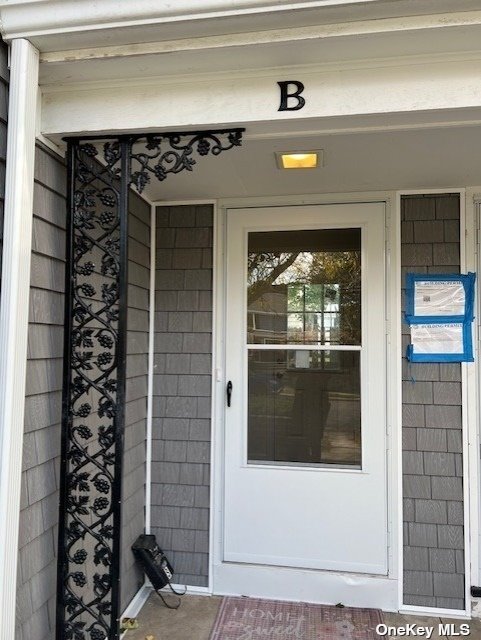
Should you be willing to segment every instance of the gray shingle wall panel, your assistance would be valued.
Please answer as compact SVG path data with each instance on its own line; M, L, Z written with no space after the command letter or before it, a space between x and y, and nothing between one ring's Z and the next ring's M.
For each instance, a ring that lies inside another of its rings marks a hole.
M403 503L404 523L411 522L415 522L415 503L414 499L410 498L403 498Z
M403 359L403 378L408 380L413 379L416 381L440 381L440 375L439 364L435 363L410 363ZM406 324L406 333L409 333L409 329Z
M64 162L59 162L59 158L55 153L41 145L37 144L35 152L35 158L34 175L35 181L62 196L66 196L67 181L66 180L66 166Z
M463 550L464 546L464 531L463 526L449 525L442 525L438 527L438 548Z
M212 206L196 206L162 207L157 209L157 217L155 352L156 375L154 381L154 463L152 471L152 522L154 530L160 534L163 546L172 559L178 581L205 587L208 581L209 498L211 426L210 422L212 354L211 340L212 326Z
M447 505L448 509L448 524L460 525L464 525L464 515L463 506L461 502L457 501L448 501Z
M424 471L423 456L422 452L410 451L403 451L403 473L409 475L424 475Z
M417 429L417 447L420 451L443 452L447 452L447 436L445 430L424 428L424 429Z
M435 198L435 209L436 213L435 217L439 220L455 220L459 223L459 196L455 195L451 195L447 196L443 196L442 198Z
M464 551L459 550L455 550L456 570L457 573L464 574L465 572L465 564Z
M131 347L128 351L126 366L126 385L125 430L122 501L122 555L121 578L121 610L125 608L138 590L144 579L135 562L130 547L139 534L144 533L145 472L145 449L147 406L148 341L149 321L150 251L150 205L136 194L131 192L129 202L129 238L127 340Z
M462 421L461 406L443 405L433 405L424 407L425 411L426 427L433 428L450 429L457 428L461 429Z
M461 405L461 386L459 382L433 382L433 395L434 405L454 405L458 407Z
M439 573L435 572L433 575L434 579L434 593L436 596L448 598L457 598L464 589L464 577L465 576L453 573Z
M445 243L433 244L433 264L437 266L454 266L458 268L460 263L459 242L454 243L444 242Z
M405 380L403 383L403 401L409 404L422 404L420 405L432 404L433 400L433 384L430 382Z
M61 391L54 392L31 396L27 396L25 408L25 432L35 431L39 428L46 428L53 425L60 418L61 404Z
M25 434L33 436L35 444L35 449L37 456L37 463L40 464L56 458L60 455L60 426L58 423L57 425L36 431L32 434Z
M408 475L404 473L403 476L403 496L407 498L422 498L429 499L431 495L431 484L429 476L413 475Z
M34 213L32 237L32 253L26 397L25 404L25 428L22 487L22 506L20 516L19 559L20 573L17 588L17 625L19 636L26 639L53 640L55 619L56 564L61 405L63 339L63 290L65 243L65 169L63 160L45 148L37 146L35 158Z
M447 573L456 574L455 551L450 549L429 549L429 564L431 571L436 572Z
M433 265L433 250L431 244L407 244L402 246L402 264L407 267L415 267L419 265L428 266Z
M452 381L461 382L461 371L459 366L455 363L439 363L440 371L440 381Z
M450 429L446 431L447 439L447 446L449 452L462 453L462 435L460 431L455 431Z
M456 454L448 453L423 452L424 462L424 467L426 475L435 476L456 476L455 455Z
M409 605L428 607L436 607L437 605L435 597L408 595L404 595L404 604Z
M460 227L459 220L444 220L444 240L449 243L459 242L460 238Z
M426 198L421 197L417 198L403 198L402 207L403 221L423 220L423 221L436 219L436 202L434 198Z
M428 221L422 220L410 224L413 229L413 239L414 243L426 243L430 244L434 242L444 242L444 225L443 221ZM404 241L404 244L410 244L412 241Z
M459 364L412 364L403 359L403 419L404 555L404 603L418 606L464 608L464 572L463 551L464 547L462 473L462 447L461 368ZM459 196L428 196L403 197L401 210L402 284L403 289L406 273L459 273ZM409 327L403 323L402 331L403 354L409 342Z
M212 291L200 291L199 294L199 311L212 311Z
M436 606L447 609L464 609L464 599L460 598L452 598L436 597Z
M427 548L419 547L406 547L404 555L404 569L411 571L429 571L429 551Z
M440 499L441 500L456 500L462 503L463 497L462 479L458 477L440 477L432 476L432 496L434 500Z
M427 500L415 500L415 521L419 523L446 524L447 522L447 506L445 500L435 500L429 499Z
M403 452L408 451L415 451L417 444L417 438L416 429L412 428L406 428L403 428L402 439L402 444Z
M405 570L404 575L404 587L405 591L413 595L424 595L428 596L433 595L433 576L431 572Z
M433 524L423 524L415 522L409 522L407 529L407 534L405 537L405 544L408 544L412 546L416 546L432 548L437 548L437 527Z

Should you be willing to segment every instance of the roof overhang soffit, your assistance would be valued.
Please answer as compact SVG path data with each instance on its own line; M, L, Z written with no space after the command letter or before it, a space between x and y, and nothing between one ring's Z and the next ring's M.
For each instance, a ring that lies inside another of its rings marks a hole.
M0 0L0 20L2 36L8 41L14 38L27 38L42 52L46 52L158 42L218 35L246 33L253 31L285 29L313 25L333 25L351 23L351 30L355 32L355 24L366 21L424 15L457 12L462 23L462 12L475 12L479 7L479 0L240 0L228 0L189 0L140 0L129 2L84 0L80 3L76 0ZM463 19L472 20L467 14Z

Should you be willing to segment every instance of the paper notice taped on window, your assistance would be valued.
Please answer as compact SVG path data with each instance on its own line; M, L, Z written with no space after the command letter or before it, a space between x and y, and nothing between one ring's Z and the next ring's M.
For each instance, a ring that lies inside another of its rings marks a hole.
M461 316L465 314L466 296L465 289L461 280L441 281L429 281L417 280L414 286L414 316Z
M450 323L448 324L420 324L411 326L411 341L414 354L461 354L464 352L463 331L463 323Z

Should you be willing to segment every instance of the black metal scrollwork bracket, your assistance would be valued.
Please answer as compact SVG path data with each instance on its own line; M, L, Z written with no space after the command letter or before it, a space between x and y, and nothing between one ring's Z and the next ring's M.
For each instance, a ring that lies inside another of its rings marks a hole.
M68 192L63 384L56 640L115 640L119 639L121 488L125 395L128 234L129 193L132 188L141 193L154 178L163 181L168 175L192 170L196 162L195 156L217 155L241 144L243 128L226 130L78 139L68 139Z

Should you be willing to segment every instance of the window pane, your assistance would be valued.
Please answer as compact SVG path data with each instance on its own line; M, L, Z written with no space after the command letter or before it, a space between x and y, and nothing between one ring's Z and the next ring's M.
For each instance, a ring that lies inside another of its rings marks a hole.
M285 463L325 464L360 468L361 463L360 353L344 351L294 350L268 350L250 349L248 360L248 462Z
M248 251L248 313L247 318L248 342L252 344L283 344L290 343L359 345L361 341L361 229L330 229L317 230L249 233Z

